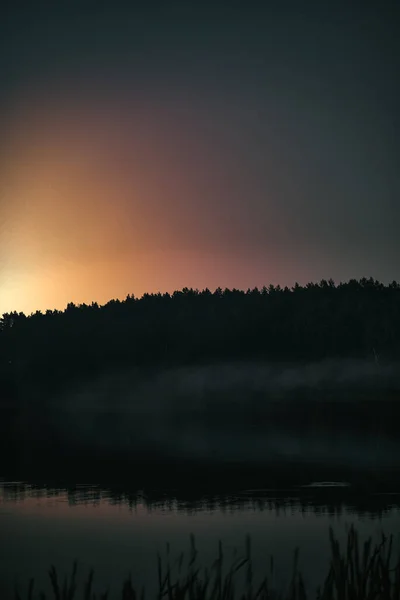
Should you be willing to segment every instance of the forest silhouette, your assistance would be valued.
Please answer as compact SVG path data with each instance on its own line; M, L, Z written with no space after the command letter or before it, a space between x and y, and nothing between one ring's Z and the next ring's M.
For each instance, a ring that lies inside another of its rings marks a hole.
M234 289L198 290L185 288L172 294L144 294L141 299L129 294L124 301L112 300L100 307L96 301L89 305L69 303L64 311L57 310L37 311L28 316L21 312L4 313L0 321L0 373L4 398L11 400L18 395L22 385L39 385L52 390L65 385L74 380L92 376L116 368L135 366L143 369L161 366L177 366L241 360L291 361L300 363L331 358L362 358L377 362L397 360L400 356L400 284L394 281L387 286L370 277L336 284L332 280L300 286L297 282L293 288L274 286L244 290Z

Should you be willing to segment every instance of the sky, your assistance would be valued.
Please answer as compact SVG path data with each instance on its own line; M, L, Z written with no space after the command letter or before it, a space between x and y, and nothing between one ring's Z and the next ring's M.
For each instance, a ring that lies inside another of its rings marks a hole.
M132 293L170 292L183 287L205 288L303 284L324 278L338 281L371 276L385 282L400 279L399 136L400 11L398 2L247 1L137 2L74 0L5 3L0 24L0 312L63 309L68 302L103 302Z

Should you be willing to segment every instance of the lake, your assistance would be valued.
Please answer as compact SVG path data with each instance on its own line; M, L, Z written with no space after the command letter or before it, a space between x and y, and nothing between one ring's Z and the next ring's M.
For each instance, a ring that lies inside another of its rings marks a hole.
M340 541L344 542L347 525L355 524L362 539L372 535L377 541L383 530L386 534L400 532L400 489L391 493L358 496L350 487L332 487L315 485L295 490L238 490L225 495L208 495L187 498L168 492L125 492L92 485L77 485L68 488L3 481L0 486L0 578L3 598L7 598L16 581L25 591L29 577L34 576L40 588L48 590L47 570L54 563L60 574L70 573L74 558L79 560L79 574L84 577L92 566L95 570L95 591L103 591L107 585L119 593L124 578L130 571L134 584L145 585L148 592L154 590L157 576L156 555L158 551L165 555L166 543L170 542L172 559L189 548L190 534L194 534L201 566L210 566L217 554L218 540L222 540L228 563L235 549L244 554L246 534L251 536L255 578L268 570L270 554L274 555L274 575L277 586L285 588L293 563L293 551L297 545L300 549L300 566L311 589L319 583L328 565L329 551L328 529L332 526Z
M328 363L317 367L280 368L256 365L183 369L145 375L132 373L104 378L51 397L44 397L40 390L25 395L15 404L3 404L0 410L0 581L5 599L16 581L25 589L30 577L34 576L40 588L48 589L47 570L53 562L61 574L69 573L76 557L83 577L94 566L96 592L109 585L118 592L129 570L135 583L151 592L158 581L156 557L170 542L172 558L189 549L190 534L194 534L201 566L209 566L216 557L220 539L229 561L235 548L244 553L246 534L251 535L253 560L256 579L268 569L270 554L274 556L274 578L279 588L287 585L292 568L294 548L300 547L300 565L311 591L321 581L329 564L329 526L343 543L348 525L355 524L362 538L400 532L400 439L398 435L400 386L397 369L371 371L370 365Z

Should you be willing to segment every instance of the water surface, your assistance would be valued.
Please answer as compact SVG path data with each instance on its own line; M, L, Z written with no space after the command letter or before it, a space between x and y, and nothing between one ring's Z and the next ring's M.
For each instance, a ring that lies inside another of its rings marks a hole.
M151 592L156 582L156 552L165 553L166 541L171 543L171 557L177 557L182 550L188 550L190 534L194 534L201 564L208 567L217 554L218 540L222 540L227 559L233 556L235 548L243 554L246 534L251 534L254 565L256 578L268 569L270 553L274 554L276 583L280 587L285 586L291 569L294 547L300 547L300 565L311 588L317 585L328 563L329 552L328 529L332 525L340 540L344 541L347 525L355 524L362 538L372 535L377 541L383 530L386 534L400 532L400 495L396 493L358 497L346 486L333 487L331 482L291 491L242 490L226 495L187 498L168 492L133 493L92 485L82 485L67 489L19 482L2 482L0 487L0 579L4 599L9 595L16 581L23 589L32 575L42 589L48 589L47 570L52 563L64 574L70 571L73 559L78 558L81 576L87 574L90 567L95 567L95 591L102 591L109 583L111 590L120 591L123 578L130 572L135 583Z

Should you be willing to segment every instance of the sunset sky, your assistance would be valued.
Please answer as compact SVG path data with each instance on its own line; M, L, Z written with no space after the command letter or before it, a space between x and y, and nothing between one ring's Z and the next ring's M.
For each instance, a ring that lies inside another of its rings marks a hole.
M126 2L77 0L10 2L0 16L0 311L64 308L69 301L104 303L112 298L190 287L252 287L273 284L290 285L332 277L336 281L372 276L384 282L400 279L399 75L400 71L399 3L391 0L381 2L217 1Z

